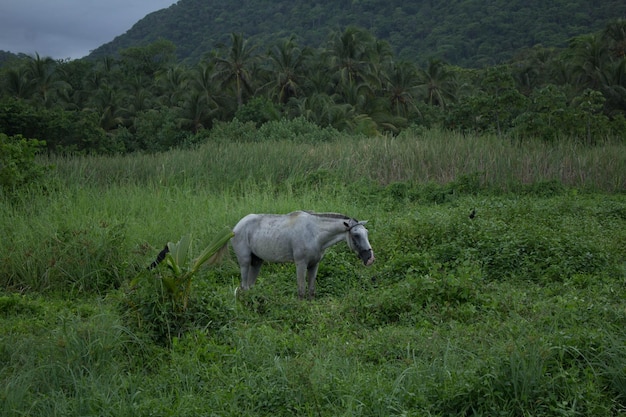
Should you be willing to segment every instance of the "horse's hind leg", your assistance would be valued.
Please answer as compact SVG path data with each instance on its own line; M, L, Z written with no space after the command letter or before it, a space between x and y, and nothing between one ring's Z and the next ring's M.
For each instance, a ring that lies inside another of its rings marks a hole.
M260 271L263 261L262 259L251 253L251 257L250 264L248 269L247 278L247 288L251 288L255 283Z
M246 290L250 289L254 285L260 271L261 265L262 267L263 260L251 253L250 256L245 256L238 257L238 261L240 266L241 278L241 289Z

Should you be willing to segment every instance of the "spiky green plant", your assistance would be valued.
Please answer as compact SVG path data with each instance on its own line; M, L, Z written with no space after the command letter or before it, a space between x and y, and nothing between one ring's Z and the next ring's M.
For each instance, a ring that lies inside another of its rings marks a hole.
M227 250L227 243L235 235L230 228L224 228L216 237L204 250L197 258L189 261L189 257L192 252L192 241L191 234L185 235L176 243L168 242L167 247L169 251L166 254L158 269L158 273L164 287L174 303L175 306L183 311L187 309L188 302L191 291L191 286L193 278L204 264L212 265L220 261ZM136 285L141 275L132 282Z

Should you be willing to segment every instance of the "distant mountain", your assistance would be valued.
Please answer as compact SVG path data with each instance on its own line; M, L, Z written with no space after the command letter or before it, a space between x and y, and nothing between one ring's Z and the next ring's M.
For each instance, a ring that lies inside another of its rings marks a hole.
M0 50L0 67L6 63L16 59L19 59L27 57L27 55L22 53L17 54L10 52L2 50Z
M93 58L116 54L120 49L148 44L162 38L172 41L176 45L178 59L196 62L219 45L227 42L231 33L243 33L245 37L263 47L270 46L278 40L294 35L300 44L315 47L322 47L331 31L344 29L351 25L367 29L378 39L388 41L395 50L397 57L421 63L431 58L439 58L449 63L467 67L477 67L496 64L508 60L520 49L540 44L547 47L562 47L573 37L601 30L612 19L626 17L626 2L622 0L589 1L582 0L318 0L180 0L175 5L148 15L135 24L129 31L94 50L88 57Z

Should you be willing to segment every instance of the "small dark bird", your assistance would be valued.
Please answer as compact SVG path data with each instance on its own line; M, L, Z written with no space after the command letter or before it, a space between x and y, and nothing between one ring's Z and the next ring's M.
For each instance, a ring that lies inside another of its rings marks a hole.
M471 219L474 219L476 215L476 210L474 209L473 208L469 215L470 220Z
M156 259L152 262L148 268L150 270L155 268L164 260L166 255L169 251L169 249L168 245L165 245L164 249L159 252Z

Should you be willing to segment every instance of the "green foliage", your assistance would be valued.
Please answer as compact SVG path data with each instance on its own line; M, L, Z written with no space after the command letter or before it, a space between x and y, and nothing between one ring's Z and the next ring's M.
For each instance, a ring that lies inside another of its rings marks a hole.
M146 46L131 46L119 51L124 66L126 70L133 73L137 73L148 76L152 76L164 68L169 64L174 61L174 54L176 47L173 43L164 39L159 39Z
M616 402L622 407L626 407L626 375L623 371L623 365L626 360L626 346L624 343L625 338L623 332L617 332L617 334L607 334L607 343L605 349L598 352L596 356L591 359L592 363L598 370L607 388L614 393Z
M397 233L400 246L411 246L417 250L428 250L433 262L444 267L462 265L469 262L480 266L480 275L492 280L515 279L537 281L560 281L569 276L596 274L600 271L607 271L607 266L615 261L619 255L604 244L603 239L594 239L589 236L600 236L604 227L600 222L600 217L583 221L580 216L587 217L574 202L561 201L557 207L552 207L547 201L541 209L548 212L541 215L542 222L533 222L532 218L540 215L521 200L511 206L493 201L492 205L475 208L473 218L469 217L471 207L460 213L455 214L452 221L440 213L425 213L415 215L409 226L402 224ZM406 262L403 256L394 256L395 260L389 266L392 275L408 267L407 263L414 262L414 255L408 255ZM489 219L484 219L481 212L489 212ZM420 232L411 233L413 229ZM425 272L422 266L420 271Z
M48 150L60 153L114 153L125 150L121 146L109 137L105 133L98 125L97 115L91 111L80 112L63 110L59 108L49 109L38 107L21 100L11 99L1 99L0 104L0 131L10 136L19 135L30 138L38 138L44 142Z
M514 121L515 127L515 133L523 137L539 137L549 141L553 141L564 135L568 125L573 122L570 109L567 105L566 93L563 88L553 85L549 85L540 89L534 90L529 97L529 105L527 111L519 115Z
M173 110L163 109L141 111L134 120L134 133L125 140L125 151L137 151L144 150L153 152L158 151L164 151L176 147L182 147L190 141L192 136L191 133L180 129L176 114Z
M322 142L336 140L339 136L339 132L330 127L323 128L309 121L302 117L298 117L291 120L283 119L276 121L271 121L264 124L259 128L258 136L260 140L271 140L280 141L289 140L297 142L310 143Z
M43 166L35 161L35 155L46 145L45 141L24 138L20 135L10 136L0 133L0 190L4 193L14 193L20 188L40 182L50 167Z
M252 121L242 122L235 118L230 122L216 122L210 132L209 137L212 141L228 141L232 140L246 142L252 142L257 140L257 130L255 125Z
M258 127L267 122L277 120L280 118L280 111L271 101L263 97L255 97L242 106L238 108L234 116L238 120L244 123L249 122L253 122Z
M26 137L39 138L43 138L42 132L45 128L45 119L41 116L41 112L26 102L21 100L3 98L0 102L0 131L10 136L21 134Z
M395 324L406 326L422 325L422 321L433 322L452 320L471 323L475 318L478 308L482 301L477 289L481 278L481 272L470 264L456 269L451 272L446 272L442 264L435 261L428 263L426 272L420 264L413 264L403 269L397 267L399 260L395 260L393 281L402 275L402 280L389 285L379 282L379 288L374 292L376 297L369 297L366 293L362 293L362 297L345 305L346 312L354 320L375 328L386 325Z
M322 128L315 124L301 117L290 120L284 119L268 121L257 128L252 121L244 122L236 118L232 121L227 123L219 122L216 123L208 136L211 141L220 141L229 138L233 140L244 142L283 141L291 141L301 143L308 143L325 142L335 140L339 137L339 132L330 127Z

